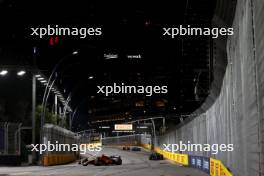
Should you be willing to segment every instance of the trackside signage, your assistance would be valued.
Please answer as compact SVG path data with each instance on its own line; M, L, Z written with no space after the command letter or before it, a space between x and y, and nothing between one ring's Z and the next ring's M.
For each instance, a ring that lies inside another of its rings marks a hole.
M114 129L120 131L128 131L133 130L133 128L132 124L115 124L115 125Z

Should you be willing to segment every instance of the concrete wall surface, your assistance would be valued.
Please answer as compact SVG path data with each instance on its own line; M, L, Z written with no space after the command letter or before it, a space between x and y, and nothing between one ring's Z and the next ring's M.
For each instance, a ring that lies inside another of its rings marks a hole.
M189 154L213 157L222 160L225 165L229 168L235 176L264 176L264 0L237 0L235 14L233 22L233 26L235 33L226 40L226 49L227 63L221 84L220 94L214 99L212 105L202 112L196 117L183 125L158 138L158 145L162 146L162 144L167 143L175 144L182 140L184 142L191 141L192 143L205 144L234 144L234 151L230 152L220 152L215 155L210 152L189 152ZM214 62L218 63L221 58L216 57ZM215 78L217 77L215 71Z

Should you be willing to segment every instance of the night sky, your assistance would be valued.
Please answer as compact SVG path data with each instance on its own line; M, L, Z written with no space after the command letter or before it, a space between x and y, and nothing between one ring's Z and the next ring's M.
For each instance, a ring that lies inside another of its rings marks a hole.
M110 119L113 115L127 113L136 118L145 115L151 116L164 113L189 114L197 108L207 96L211 80L210 75L208 50L210 46L210 37L198 37L194 39L186 37L173 39L162 37L162 27L171 27L183 24L191 24L195 26L211 26L211 22L214 6L213 2L204 0L205 4L194 1L180 0L175 7L169 2L144 2L139 1L113 2L94 1L84 2L70 2L38 1L0 0L1 25L0 32L0 69L12 65L11 71L5 76L0 77L0 115L1 121L20 121L30 116L31 104L32 74L29 68L24 78L16 76L18 70L30 67L38 68L47 78L61 58L65 58L56 71L57 78L56 85L66 98L71 92L73 96L70 104L73 109L78 109L79 118L75 125L82 124L104 118ZM111 84L115 82L133 85L139 84L146 85L169 85L169 93L163 96L155 95L151 97L124 95L105 97L96 94L96 85ZM55 43L55 36L45 36L41 39L37 36L31 36L31 27L45 27L49 25L57 25L65 27L102 27L102 36L88 36L84 39L74 36L58 36ZM204 90L200 95L198 101L193 90L199 75L199 87ZM37 104L41 103L44 87L38 84L37 89ZM104 54L118 54L118 60L106 60ZM128 55L142 55L141 59L128 60ZM144 101L144 108L138 108L134 105L139 101ZM157 102L162 102L167 105L161 108L156 107ZM78 51L78 55L73 55L73 51ZM33 52L34 46L36 50L35 56ZM52 97L49 103L53 102ZM93 79L89 79L92 75Z

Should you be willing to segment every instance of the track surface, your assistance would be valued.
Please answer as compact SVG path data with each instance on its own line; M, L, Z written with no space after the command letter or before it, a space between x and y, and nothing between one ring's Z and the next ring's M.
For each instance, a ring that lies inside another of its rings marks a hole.
M108 148L104 147L102 151L99 155L103 153L107 155L119 155L122 157L123 163L121 166L92 166L94 165L84 166L80 165L76 162L71 164L56 166L45 167L39 166L13 167L0 167L0 176L9 176L13 175L30 176L42 176L46 175L57 176L207 176L207 174L195 169L184 167L179 166L172 162L167 160L159 161L148 161L149 152L144 150L140 151L141 152L124 151L118 148ZM87 156L91 156L88 153Z

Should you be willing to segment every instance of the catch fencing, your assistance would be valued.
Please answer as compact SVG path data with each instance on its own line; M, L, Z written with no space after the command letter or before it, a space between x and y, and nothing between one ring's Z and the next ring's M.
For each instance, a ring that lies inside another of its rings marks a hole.
M20 162L21 146L21 125L20 123L0 122L0 165L20 165L21 161Z
M0 124L0 155L20 155L21 131L20 133L21 128L21 124L16 123L2 122Z

